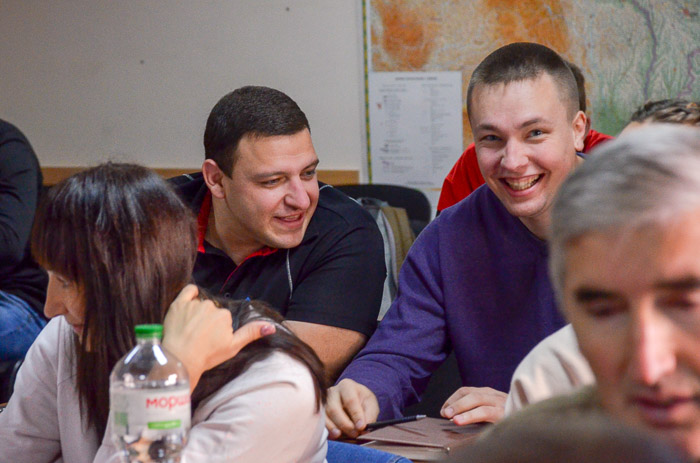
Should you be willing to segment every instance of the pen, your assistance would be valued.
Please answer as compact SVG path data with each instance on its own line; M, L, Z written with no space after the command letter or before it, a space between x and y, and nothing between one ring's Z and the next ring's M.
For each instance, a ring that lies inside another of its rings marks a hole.
M426 417L426 415L414 415L412 416L408 416L400 418L378 421L371 423L367 424L366 429L371 430L379 428L390 425L403 423L415 421L422 419Z

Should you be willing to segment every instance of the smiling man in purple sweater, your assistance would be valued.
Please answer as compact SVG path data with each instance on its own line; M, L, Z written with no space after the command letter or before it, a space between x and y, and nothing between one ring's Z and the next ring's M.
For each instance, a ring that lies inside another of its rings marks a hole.
M467 105L479 166L487 183L467 198L444 212L418 236L401 269L397 299L364 349L345 370L338 384L328 391L327 426L332 439L342 435L356 436L370 421L399 416L403 408L419 399L432 373L454 349L463 386L444 403L440 414L460 424L501 419L507 390L514 368L539 341L565 324L557 309L547 270L547 239L552 201L564 179L583 159L576 153L583 148L585 117L578 109L578 94L574 76L559 55L545 46L529 43L516 43L498 49L483 60L472 74L468 90Z

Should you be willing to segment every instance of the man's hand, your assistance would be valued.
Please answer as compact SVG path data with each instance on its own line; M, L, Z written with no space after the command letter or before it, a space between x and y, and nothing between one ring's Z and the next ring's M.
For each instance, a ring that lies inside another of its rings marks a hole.
M440 412L442 416L453 421L456 425L464 425L481 422L497 422L503 418L507 394L488 387L461 387L447 399Z
M376 421L379 411L378 401L374 393L365 386L349 379L343 379L336 386L329 388L326 407L326 425L331 439L337 439L343 434L355 438L363 431L368 423Z
M198 299L198 288L194 285L186 285L171 304L164 321L164 336L162 345L179 359L186 366L190 379L190 390L193 391L203 372L212 368L233 357L246 345L262 337L276 332L274 324L263 321L247 323L234 332L232 328L232 317L229 310L216 307L212 301L203 301Z

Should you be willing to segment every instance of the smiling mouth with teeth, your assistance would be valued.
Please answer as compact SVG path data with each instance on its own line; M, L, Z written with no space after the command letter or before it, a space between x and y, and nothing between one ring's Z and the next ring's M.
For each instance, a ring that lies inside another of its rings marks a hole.
M537 183L543 175L536 175L521 179L503 179L503 181L507 186L513 190L518 191L522 191L527 189L531 187Z

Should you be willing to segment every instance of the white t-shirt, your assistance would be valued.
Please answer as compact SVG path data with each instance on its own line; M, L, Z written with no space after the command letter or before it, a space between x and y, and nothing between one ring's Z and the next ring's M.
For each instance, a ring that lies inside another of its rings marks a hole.
M183 463L208 462L258 462L262 461L324 463L327 447L324 411L316 412L314 387L310 372L303 364L283 353L273 353L267 358L252 365L242 374L201 403L192 416L192 427L184 453ZM84 419L80 415L74 372L69 356L72 340L72 330L61 316L49 322L30 349L18 375L14 393L4 412L0 414L0 459L14 463L68 462L72 463L120 461L118 452L111 442L109 426L103 440L92 430L84 430Z

